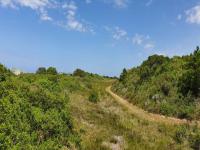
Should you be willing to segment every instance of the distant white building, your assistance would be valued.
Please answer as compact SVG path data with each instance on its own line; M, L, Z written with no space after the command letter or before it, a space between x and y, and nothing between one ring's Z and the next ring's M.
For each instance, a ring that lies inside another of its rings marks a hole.
M23 72L21 70L14 68L11 70L15 75L19 75Z

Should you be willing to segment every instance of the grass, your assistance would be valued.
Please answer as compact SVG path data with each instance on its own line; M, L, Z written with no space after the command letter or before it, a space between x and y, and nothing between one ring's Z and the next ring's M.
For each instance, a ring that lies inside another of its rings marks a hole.
M131 113L130 110L119 103L108 94L105 89L109 86L111 86L115 80L106 78L90 76L80 77L76 77L69 75L40 75L29 74L25 75L22 75L18 77L14 77L14 83L13 91L17 88L20 82L28 86L32 92L31 98L39 95L35 99L39 104L43 99L45 108L49 104L50 100L59 102L59 98L58 95L61 95L60 100L61 98L66 106L65 110L69 112L70 119L70 123L73 127L71 132L71 136L67 137L59 146L64 149L68 147L73 150L77 149L84 150L139 150L153 150L178 149L182 150L187 149L198 149L200 145L200 128L193 126L168 124L168 125L161 122L157 122L146 120L143 115ZM60 148L55 146L59 140L55 142L44 141L43 147L38 149L43 149L49 147L53 149L58 149ZM98 95L98 101L92 103L89 99L92 91ZM43 115L38 109L34 109L33 113L37 115L36 119L40 120ZM49 121L49 126L52 127L52 120L56 117L50 113L46 116ZM45 91L48 90L47 94L41 94L41 91L33 93L36 89L36 84ZM19 89L18 92L26 95L27 88L22 89L24 90ZM61 122L55 119L53 123L56 127ZM12 85L9 79L5 87ZM20 96L16 101L16 103L20 102L21 98ZM68 139L68 143L65 147L63 145ZM2 139L2 134L0 134L0 144ZM9 105L14 109L13 105ZM4 110L5 106L1 108ZM56 128L60 130L60 127ZM66 124L62 125L65 127ZM11 119L12 124L13 119ZM20 108L19 112L21 112ZM2 121L5 117L3 117Z
M84 150L107 150L118 147L119 148L129 150L134 150L141 149L139 150L147 149L152 150L159 149L180 149L182 150L187 149L191 149L191 145L188 139L189 136L183 138L181 143L177 141L176 136L178 129L178 125L166 125L161 123L151 122L142 119L138 116L131 114L127 109L120 105L109 95L105 92L105 88L113 82L104 80L106 81L94 82L92 85L93 89L97 90L100 94L100 101L96 103L91 103L88 99L87 94L80 94L73 93L70 98L71 99L70 103L72 115L74 119L75 129L80 133L82 141L81 140L81 145ZM124 142L121 143L115 139L117 137L121 138ZM187 131L190 132L191 129L188 127Z

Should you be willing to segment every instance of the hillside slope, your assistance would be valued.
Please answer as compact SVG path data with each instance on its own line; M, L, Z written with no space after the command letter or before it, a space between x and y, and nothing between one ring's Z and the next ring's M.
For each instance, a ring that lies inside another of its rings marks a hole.
M111 86L115 80L79 71L72 75L64 74L58 74L55 68L45 69L41 69L35 74L22 74L18 76L11 74L3 74L6 72L0 72L7 78L0 82L0 149L34 149L43 150L48 149L57 150L62 149L79 150L128 150L139 149L144 150L148 149L152 150L159 149L198 149L200 145L200 129L196 126L166 124L161 122L156 122L147 120L138 115L133 114L125 107L116 102L106 91L106 87Z
M200 112L199 96L200 92L200 81L199 77L200 71L200 52L198 46L193 54L187 56L170 58L162 56L156 55L151 56L139 66L135 68L128 70L124 69L124 70L120 77L120 80L114 84L112 90L129 100L132 103L144 109L153 113L157 113L169 116L174 116L180 118L190 119L194 119L199 120Z
M142 116L132 112L128 109L115 100L112 96L105 91L106 88L111 85L113 81L108 81L104 80L99 82L92 82L93 91L94 90L100 91L99 101L95 103L89 101L87 96L84 96L84 94L79 95L75 94L75 93L71 95L71 99L70 104L76 130L80 133L81 139L81 145L84 150L129 150L138 149L143 150L150 149L148 150L163 149L179 149L183 150L194 149L198 149L200 145L199 140L200 130L196 124L189 126L186 124L179 124L160 122L156 120L149 120Z

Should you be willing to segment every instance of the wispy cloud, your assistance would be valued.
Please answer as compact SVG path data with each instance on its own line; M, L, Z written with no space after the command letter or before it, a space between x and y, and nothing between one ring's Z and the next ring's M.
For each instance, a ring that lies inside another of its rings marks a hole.
M70 1L72 2L66 3L62 6L65 10L66 8L66 16L67 22L66 26L69 30L73 30L81 32L85 32L86 30L86 29L82 23L76 18L76 15L78 7L76 5L74 1Z
M113 34L113 39L117 40L121 40L119 39L123 38L127 36L127 32L125 30L118 27L115 27L115 30Z
M42 8L41 8L39 12L40 12L40 19L44 21L52 21L53 20L48 14L47 10L46 10Z
M113 27L111 27L105 26L104 29L110 33L112 34L112 38L115 40L119 40L123 39L127 40L128 38L127 34L128 35L127 31L117 26Z
M45 9L50 8L54 5L54 1L52 0L0 0L0 2L1 6L6 7L14 8L15 9L19 9L21 7L26 7L36 11L39 13L41 20L51 21L52 19L48 14L47 10Z
M153 3L153 0L148 0L145 5L148 7L149 6Z
M138 46L144 49L153 49L155 46L155 42L151 39L149 35L144 35L136 33L134 36L130 36L126 30L119 27L118 26L114 27L104 26L104 30L112 34L112 39L114 39L116 41L122 40L134 45L134 46Z
M16 9L19 9L23 7L29 8L35 11L39 14L40 19L44 21L52 21L53 23L65 28L66 28L69 30L81 32L94 32L92 28L82 19L77 17L78 6L76 4L74 0L66 0L65 3L54 0L0 0L0 6L5 7ZM65 17L65 19L63 20L57 20L57 18L50 17L48 11L50 11L53 9L63 13ZM90 3L92 1L90 0L86 0L86 3Z
M193 24L199 24L200 26L200 5L198 5L194 6L194 7L190 9L185 12L186 14L186 22Z
M144 45L144 48L147 49L151 49L155 47L156 46L152 43L148 43Z
M110 4L117 8L126 8L128 6L129 0L101 0L105 3Z
M113 0L115 6L122 8L127 7L128 3L128 0Z
M16 7L20 6L24 7L28 7L32 9L37 9L45 7L49 5L51 5L49 4L53 1L45 0L0 0L0 4L6 7Z
M134 34L136 35L132 38L133 44L137 45L141 45L145 39L145 37L144 36L139 34Z
M133 44L139 46L140 46L146 49L151 49L155 47L156 46L152 43L155 43L151 40L149 35L135 34L132 39Z

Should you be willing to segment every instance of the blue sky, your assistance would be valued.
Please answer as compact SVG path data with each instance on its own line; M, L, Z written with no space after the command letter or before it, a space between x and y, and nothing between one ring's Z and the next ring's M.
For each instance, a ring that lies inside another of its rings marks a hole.
M130 68L139 64L150 55L155 54L161 54L170 56L187 54L192 52L195 47L200 44L200 0L107 0L0 0L0 62L11 68L18 68L29 72L33 72L40 66L56 66L60 72L71 72L77 68L81 68L87 71L107 75L119 75L123 67Z

